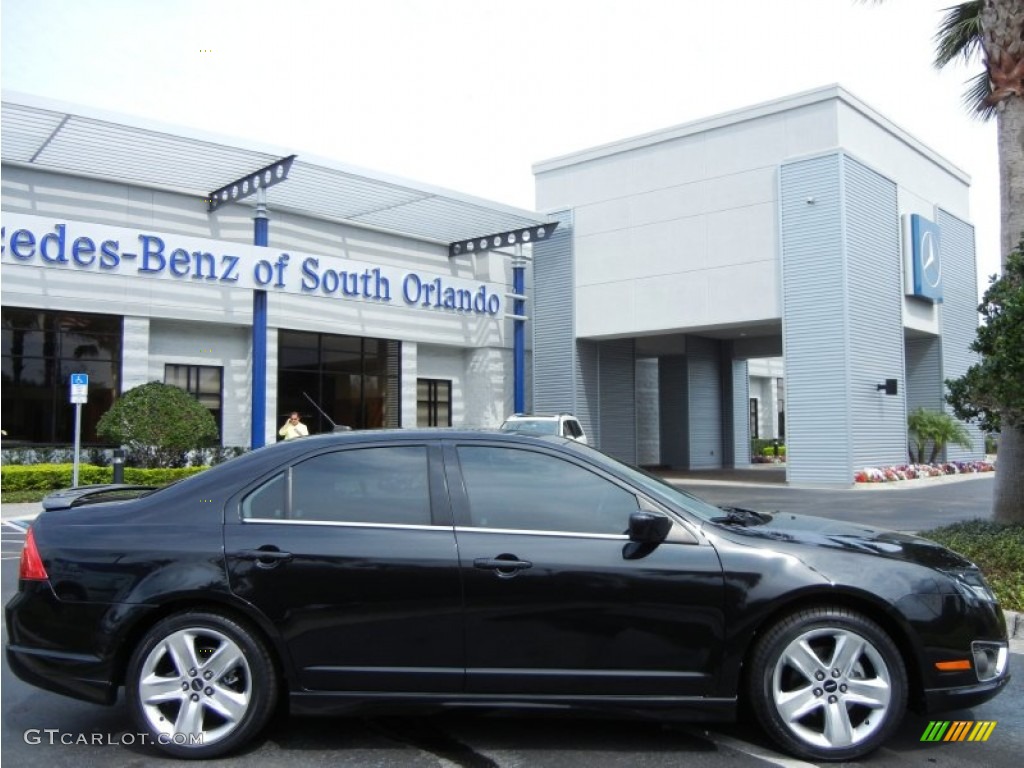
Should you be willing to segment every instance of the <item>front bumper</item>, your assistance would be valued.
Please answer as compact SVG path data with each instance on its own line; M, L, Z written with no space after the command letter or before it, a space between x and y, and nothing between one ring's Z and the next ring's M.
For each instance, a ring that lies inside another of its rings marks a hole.
M989 700L999 694L1008 683L1011 678L1011 674L1007 673L999 678L971 685L948 688L935 688L925 690L924 695L925 714L931 714L946 711L964 709L976 706Z

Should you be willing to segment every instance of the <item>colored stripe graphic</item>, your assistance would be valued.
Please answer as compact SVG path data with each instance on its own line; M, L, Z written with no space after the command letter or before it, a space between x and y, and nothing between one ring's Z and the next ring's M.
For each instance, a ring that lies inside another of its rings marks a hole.
M976 724L969 737L969 741L987 741L994 729L997 721L981 721Z
M997 725L997 721L930 721L919 741L926 742L936 742L940 741L953 742L974 741L978 742L987 741Z

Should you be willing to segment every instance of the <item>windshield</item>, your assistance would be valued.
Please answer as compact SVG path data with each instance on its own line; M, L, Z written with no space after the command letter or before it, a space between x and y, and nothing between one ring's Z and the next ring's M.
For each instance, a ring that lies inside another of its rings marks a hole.
M504 422L501 427L502 431L508 431L526 434L541 435L558 435L558 425L556 420L552 419L536 420L518 419Z
M633 483L642 488L653 497L675 506L681 507L705 520L721 517L724 510L674 486L662 478L634 466L626 464L588 445L576 444L575 449L588 455L599 463L613 466L616 471L624 475Z

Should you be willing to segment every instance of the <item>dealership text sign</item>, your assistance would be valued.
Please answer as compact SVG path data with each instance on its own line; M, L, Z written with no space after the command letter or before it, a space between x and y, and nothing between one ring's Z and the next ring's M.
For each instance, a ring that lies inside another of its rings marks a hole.
M2 263L105 274L171 280L192 284L200 283L396 305L483 316L499 316L502 311L502 295L494 284L344 259L166 233L146 232L132 229L4 212L0 234Z

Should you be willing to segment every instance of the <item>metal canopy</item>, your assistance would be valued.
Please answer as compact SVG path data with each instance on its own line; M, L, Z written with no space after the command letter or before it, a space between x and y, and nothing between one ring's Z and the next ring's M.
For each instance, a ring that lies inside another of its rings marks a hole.
M150 123L20 94L4 94L0 114L0 154L4 163L116 181L195 195L197 210L206 210L209 192L268 165L291 152L277 148L244 148L232 139ZM549 224L542 214L331 161L299 155L294 161L287 182L268 191L271 208L333 220L423 240L447 244L491 233ZM251 208L252 199L237 203Z

